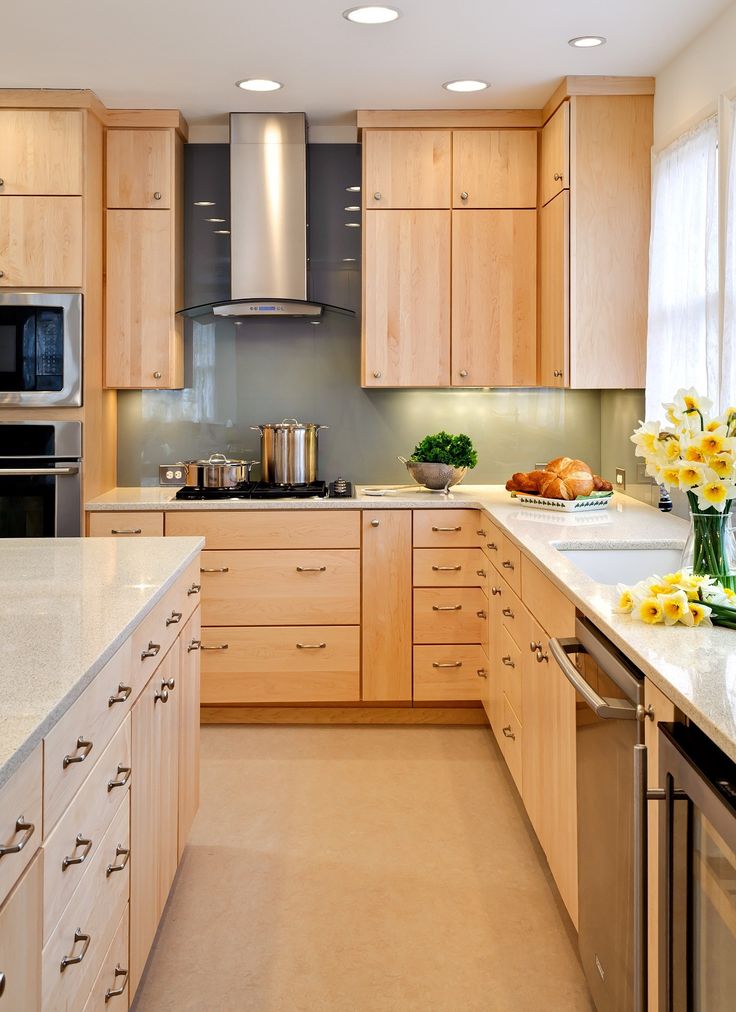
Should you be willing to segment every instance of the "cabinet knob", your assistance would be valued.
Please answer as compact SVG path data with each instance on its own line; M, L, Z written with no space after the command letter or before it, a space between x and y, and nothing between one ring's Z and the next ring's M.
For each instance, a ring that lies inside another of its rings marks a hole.
M4 277L4 271L0 270L0 278Z
M381 378L382 373L380 372L382 371L375 370L377 371L373 371L373 377L376 378Z
M464 201L468 199L469 195L467 191L462 191L460 195L461 199L464 200Z
M160 191L156 191L153 195L155 200L161 200L162 196L161 192Z
M3 186L5 181L4 180L3 178L0 178L0 186Z
M161 372L157 370L153 374L153 378L157 380L160 380L162 376Z
M561 378L563 375L563 371L561 370L555 370L553 374L555 378Z
M0 972L0 997L2 996L5 990L6 983L6 976L4 972ZM0 179L0 185L2 185L2 181Z
M380 522L378 519L374 519L370 521L372 527L376 528L380 526Z
M468 370L464 369L463 369L459 371L459 374L461 378L466 378L468 375Z
M563 180L563 176L560 172L555 172L553 177L555 181L561 181Z
M377 192L374 192L373 196L376 201L380 201L382 199L382 195L380 191L375 191Z

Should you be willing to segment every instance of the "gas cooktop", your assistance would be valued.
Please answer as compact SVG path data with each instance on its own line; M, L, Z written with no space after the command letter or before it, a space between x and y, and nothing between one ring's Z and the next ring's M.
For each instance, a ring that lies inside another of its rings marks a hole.
M339 478L334 482L317 481L305 484L291 485L281 485L259 481L243 482L231 488L208 488L185 486L176 493L176 499L181 500L223 501L232 500L247 500L313 499L326 498L352 498L354 494L352 484Z

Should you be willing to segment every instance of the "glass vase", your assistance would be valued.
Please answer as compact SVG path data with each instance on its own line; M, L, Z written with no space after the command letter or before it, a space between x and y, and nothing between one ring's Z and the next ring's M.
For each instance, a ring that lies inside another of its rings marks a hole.
M691 568L695 575L705 575L714 577L725 587L736 591L736 536L732 527L730 511L720 512L714 510L705 512L691 511L691 522L689 534L683 551L682 564L683 568Z

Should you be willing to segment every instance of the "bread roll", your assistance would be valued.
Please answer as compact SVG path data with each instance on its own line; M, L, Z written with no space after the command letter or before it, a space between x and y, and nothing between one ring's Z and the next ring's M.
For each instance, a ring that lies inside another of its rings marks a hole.
M547 467L547 471L553 473L558 480L546 484L548 491L540 490L541 494L554 498L569 500L575 499L576 497L590 495L594 490L595 486L592 470L585 462L567 457L561 457L550 461Z
M613 491L613 486L610 482L598 475L593 475L594 485L595 491Z

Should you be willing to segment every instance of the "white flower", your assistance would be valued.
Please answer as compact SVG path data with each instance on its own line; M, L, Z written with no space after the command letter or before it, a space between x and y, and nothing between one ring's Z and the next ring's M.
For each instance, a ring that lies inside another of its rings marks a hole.
M736 484L732 481L723 481L716 477L699 486L692 489L697 495L699 508L704 511L713 508L722 513L726 507L728 502L736 497Z
M681 388L676 394L674 400L674 405L677 411L682 414L693 412L699 412L703 415L711 411L713 404L709 399L701 396L695 388L692 387L688 389Z
M630 440L636 445L636 455L647 457L654 454L657 448L657 443L660 432L660 423L656 421L654 422L640 422L640 427L630 436Z

